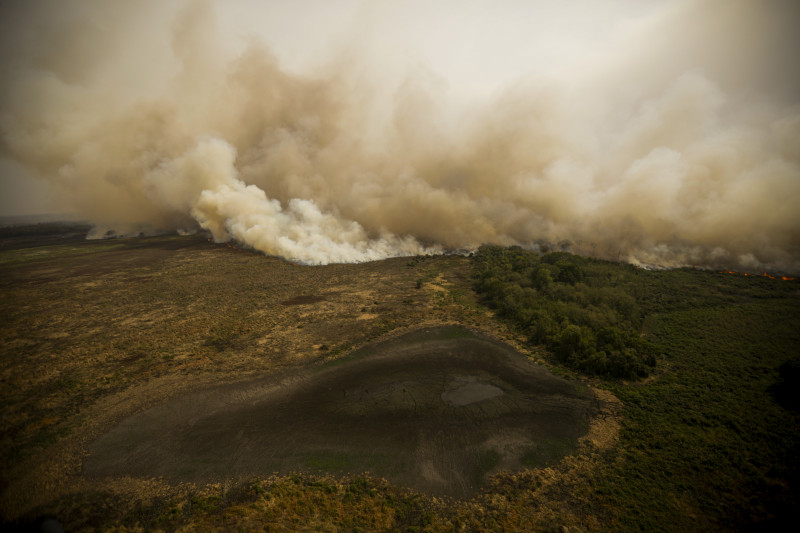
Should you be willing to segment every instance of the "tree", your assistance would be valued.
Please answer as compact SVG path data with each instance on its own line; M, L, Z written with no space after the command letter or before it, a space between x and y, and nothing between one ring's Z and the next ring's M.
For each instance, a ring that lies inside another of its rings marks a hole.
M575 364L591 355L595 352L595 341L592 332L587 328L573 324L570 324L562 330L558 338L556 352L559 359L567 363Z

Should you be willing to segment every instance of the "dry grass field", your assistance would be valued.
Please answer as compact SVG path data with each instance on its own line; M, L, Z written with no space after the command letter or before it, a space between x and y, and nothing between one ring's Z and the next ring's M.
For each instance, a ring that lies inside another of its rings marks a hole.
M554 467L493 475L479 494L456 500L386 482L376 475L354 472L326 473L331 459L317 460L317 471L279 472L250 479L180 479L150 475L88 475L83 468L92 444L129 417L194 393L261 379L286 380L325 366L363 347L428 327L457 324L476 335L510 344L536 361L538 357L477 302L470 286L470 260L461 256L401 258L355 265L299 266L192 235L91 241L62 229L32 238L6 231L0 249L2 413L2 492L0 510L6 523L24 528L43 516L56 516L69 530L124 529L275 529L339 530L415 528L450 529L455 523L469 529L516 523L577 524L580 502L562 497L566 486L592 468L592 457L615 442L617 425L615 399L605 391L592 392L594 418L586 421L578 448L565 446L575 453ZM484 471L496 471L497 458L489 456Z

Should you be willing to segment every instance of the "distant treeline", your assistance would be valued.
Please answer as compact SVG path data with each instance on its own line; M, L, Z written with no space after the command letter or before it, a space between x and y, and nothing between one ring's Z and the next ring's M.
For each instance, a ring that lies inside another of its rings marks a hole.
M637 284L631 281L635 267L580 257L564 252L538 253L515 247L482 246L474 256L474 287L485 303L514 324L530 338L530 342L546 346L561 364L583 373L627 379L646 376L656 363L656 347L642 337L644 315L637 301Z

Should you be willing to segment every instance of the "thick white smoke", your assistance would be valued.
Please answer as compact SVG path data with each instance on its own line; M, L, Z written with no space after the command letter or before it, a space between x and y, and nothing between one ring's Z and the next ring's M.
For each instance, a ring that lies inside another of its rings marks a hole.
M217 242L224 242L232 237L257 249L311 264L322 264L332 262L360 262L400 255L410 255L438 251L421 247L412 237L401 239L387 232L376 238L371 238L360 224L320 210L313 200L294 198L283 209L279 201L267 197L263 190L255 185L247 185L239 179L235 168L236 152L232 146L220 139L203 139L185 154L176 159L163 164L146 176L154 197L168 204L169 208L179 212L187 210L202 228L210 231Z
M519 64L520 78L491 90L463 91L423 63L404 70L381 55L395 45L378 35L397 14L425 14L394 3L366 4L351 27L356 37L303 76L286 70L264 44L252 38L238 48L221 32L213 4L192 1L176 10L145 2L125 6L87 0L71 4L6 5L4 47L16 52L4 61L0 123L2 154L34 169L59 188L62 201L105 229L206 230L218 241L234 239L261 251L312 264L361 261L493 243L568 246L575 252L648 264L800 272L800 124L798 68L791 59L798 32L797 5L782 1L671 2L623 27L625 35L598 53L571 54L572 60L541 75ZM491 45L491 27L476 38L475 53ZM525 42L529 46L548 46L542 39ZM468 1L466 13L484 8Z

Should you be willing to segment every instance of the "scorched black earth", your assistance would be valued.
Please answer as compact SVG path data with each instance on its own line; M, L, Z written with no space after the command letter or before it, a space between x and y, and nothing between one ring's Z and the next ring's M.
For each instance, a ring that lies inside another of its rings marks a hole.
M593 396L583 385L557 377L505 344L456 326L443 326L419 330L360 349L347 358L311 370L306 375L226 386L180 398L131 417L92 444L83 471L88 475L163 476L173 480L206 481L301 471L344 473L369 472L408 487L436 494L462 497L474 494L493 472L550 464L576 448L578 438L586 433L593 408Z

